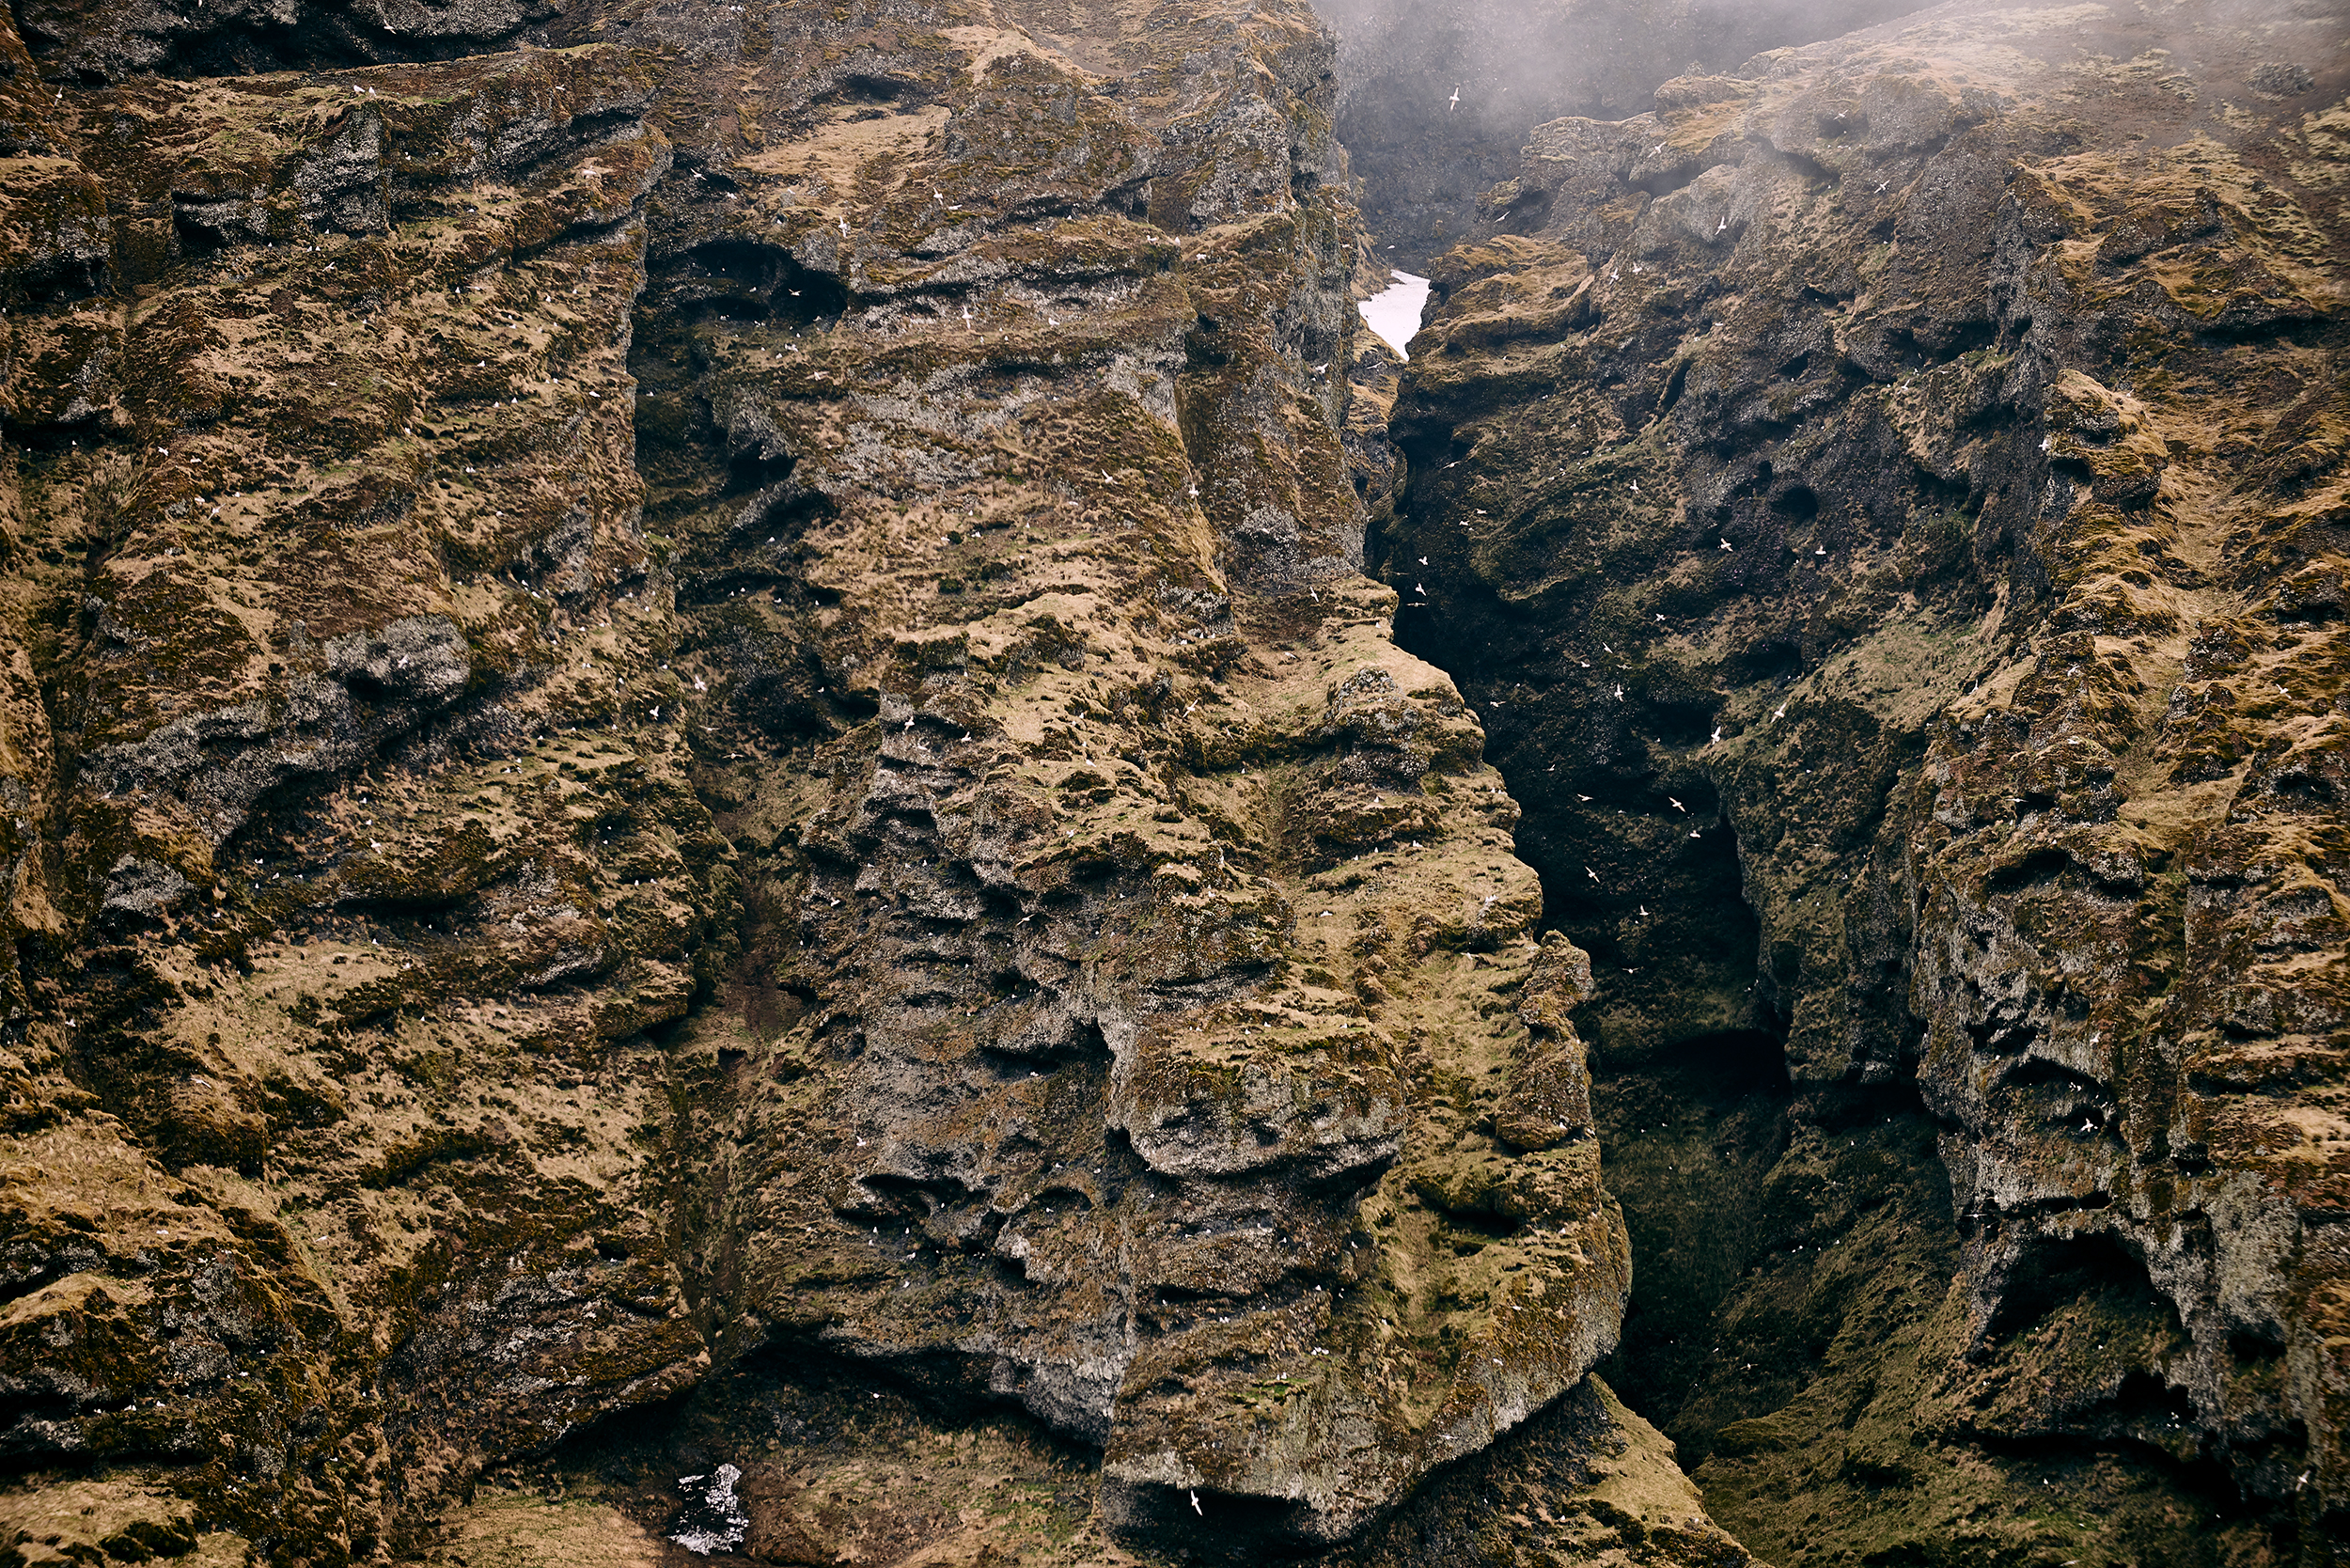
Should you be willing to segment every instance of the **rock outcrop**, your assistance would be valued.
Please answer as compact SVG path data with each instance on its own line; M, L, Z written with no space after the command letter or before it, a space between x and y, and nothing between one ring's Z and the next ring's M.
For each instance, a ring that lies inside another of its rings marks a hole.
M1355 176L1412 200L1421 176L1340 149L1340 43L1301 0L1158 4L216 6L86 0L11 10L0 45L0 1562L1062 1563L1293 1560L1371 1568L1572 1561L2330 1560L2346 1508L2335 1181L2343 954L2341 18L1960 6L1735 66L1782 18L1692 8L1526 16L1528 40L1638 24L1606 93L1676 70L1675 24L1714 29L1647 116L1545 123L1436 271L1441 303L1406 367L1358 332L1353 299L1380 269Z
M1332 38L1304 8L1198 1L1127 14L1017 5L855 11L807 7L26 8L6 47L0 415L5 420L5 1058L2 1550L12 1561L659 1556L658 1534L784 1561L1344 1549L1387 1563L1449 1561L1486 1485L1541 1513L1507 1546L1651 1544L1690 1560L1738 1561L1654 1434L1585 1374L1614 1343L1630 1273L1622 1215L1603 1190L1579 1039L1584 957L1552 935L1475 714L1390 635L1395 592L1360 575L1362 514L1344 442L1358 226L1332 127ZM1045 1529L887 1467L939 1443L1053 1482ZM894 1475L854 1526L804 1500Z
M1460 678L1528 816L1519 843L1545 878L1546 917L1594 956L1595 990L1574 1017L1591 1045L1603 1140L1633 1228L1637 1285L1618 1386L1682 1444L1718 1518L1774 1560L2007 1560L1998 1553L2332 1560L2350 1495L2339 1400L2345 926L2341 750L2350 713L2340 637L2345 546L2342 22L2337 10L1955 6L1876 31L1664 84L1651 114L1545 124L1488 207L1496 231L1436 262L1438 297L1394 405L1409 477L1373 529L1373 557L1405 594L1402 640Z

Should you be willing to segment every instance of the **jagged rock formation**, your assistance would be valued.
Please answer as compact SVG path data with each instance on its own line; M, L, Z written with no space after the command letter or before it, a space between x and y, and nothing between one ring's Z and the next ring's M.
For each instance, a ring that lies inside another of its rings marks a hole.
M1372 537L1407 645L1459 676L1528 816L1519 843L1544 876L1548 918L1594 955L1595 991L1574 1016L1592 1047L1600 1127L1634 1235L1637 1283L1618 1386L1682 1444L1714 1512L1754 1550L1783 1560L2334 1560L2350 1497L2340 1407L2346 905L2342 585L2345 566L2344 39L2338 7L1994 8L1957 3L1877 32L1665 84L1646 115L1545 124L1489 209L1498 232L1438 261L1439 297L1394 405L1408 478Z
M1747 1560L1709 1512L1778 1560L2328 1560L2343 1526L2335 1161L2342 997L2342 687L2343 43L2334 14L1948 8L1894 29L1666 83L1650 116L1547 124L1438 274L1444 306L1407 369L1356 333L1351 299L1376 272L1338 140L1334 39L1301 5L1168 5L173 7L26 4L0 30L0 1557L11 1561L886 1562ZM1730 53L1771 14L1669 9L1641 23L1704 22ZM1616 56L1622 95L1676 67L1676 49ZM1601 12L1526 13L1570 44Z
M1550 936L1476 716L1389 634L1395 593L1359 575L1362 516L1344 442L1358 227L1334 139L1331 39L1299 6L663 7L629 2L556 8L23 7L0 39L0 361L4 953L0 1549L12 1560L651 1560L696 1468L682 1536L769 1560L1078 1560L1284 1548L1403 1565L1559 1548L1739 1561L1651 1430L1584 1375L1614 1341L1628 1277L1622 1217L1602 1190L1575 1008L1588 964ZM1018 1482L934 1484L942 1450ZM1505 1529L1476 1511L1505 1492L1529 1512ZM466 1501L520 1463L532 1489Z

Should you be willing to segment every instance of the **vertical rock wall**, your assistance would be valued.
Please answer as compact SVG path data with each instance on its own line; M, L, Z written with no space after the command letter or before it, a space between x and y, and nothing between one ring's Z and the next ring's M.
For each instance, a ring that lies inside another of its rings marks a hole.
M0 536L6 1150L0 1168L0 1549L13 1560L654 1560L679 1540L784 1560L1100 1560L1104 1554L1324 1549L1361 1532L1375 1561L1436 1562L1484 1533L1463 1476L1545 1510L1530 1539L1735 1559L1652 1431L1584 1377L1614 1341L1628 1278L1622 1217L1601 1188L1580 1039L1583 955L1536 930L1542 902L1478 723L1449 680L1393 643L1394 591L1360 576L1362 514L1341 442L1357 227L1332 125L1332 40L1305 9L1204 3L1146 8L746 7L22 8L0 80ZM936 1488L942 1449L1024 1480Z
M1595 993L1575 1016L1593 1047L1604 1140L1634 1229L1637 1280L1622 1381L1694 1457L1713 1508L1757 1550L1787 1556L1941 1551L2328 1556L2344 1499L2333 1262L2345 906L2337 753L2345 721L2335 587L2342 570L2342 19L2323 8L1998 10L1953 5L1896 27L1666 83L1647 115L1546 124L1487 207L1497 232L1437 261L1438 306L1399 389L1394 427L1411 470L1372 553L1404 596L1402 638L1462 680L1529 816L1519 841L1545 879L1547 917L1594 955Z

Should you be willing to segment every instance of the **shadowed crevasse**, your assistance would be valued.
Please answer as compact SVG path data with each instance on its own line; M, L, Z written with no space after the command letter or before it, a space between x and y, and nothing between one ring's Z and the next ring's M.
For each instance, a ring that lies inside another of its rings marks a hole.
M0 1553L16 1561L684 1563L711 1545L756 1562L1742 1562L1718 1516L1777 1561L2325 1560L2341 1487L2327 1230L2339 941L2339 233L2312 193L2341 158L2326 16L2188 19L1957 7L1793 52L1768 14L1559 10L1513 21L1530 60L1621 33L1608 120L1524 120L1469 246L1427 245L1440 303L1406 369L1359 332L1354 299L1379 273L1356 203L1429 182L1337 134L1369 79L1302 5L690 6L163 8L101 0L12 11L0 56Z
M1544 878L1545 919L1593 954L1595 992L1579 1009L1604 1149L1634 1237L1635 1287L1612 1378L1678 1442L1716 1518L1773 1560L1970 1560L2033 1549L2199 1562L2241 1552L2330 1561L2342 1533L2331 1241L2342 1135L2326 1053L2342 1027L2341 823L2325 803L2346 713L2332 613L2309 607L2342 572L2340 372L2342 237L2313 136L2343 89L2338 19L2307 8L2210 8L2161 21L2118 7L2082 18L1959 6L1659 86L1648 113L1542 124L1483 207L1490 227L1431 263L1439 296L1393 396L1403 473L1369 535L1372 568L1405 592L1398 636L1459 680L1526 814L1518 842ZM1787 1090L1742 1089L1732 1051L1785 1067Z

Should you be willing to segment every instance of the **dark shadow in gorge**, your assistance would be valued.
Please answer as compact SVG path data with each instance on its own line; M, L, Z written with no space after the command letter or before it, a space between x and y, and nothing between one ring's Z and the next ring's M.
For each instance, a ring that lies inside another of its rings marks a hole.
M1670 1427L1712 1361L1716 1316L1767 1241L1766 1179L1786 1146L1789 1088L1780 1042L1761 1031L1739 1031L1682 1042L1627 1068L1594 1073L1593 1097L1608 1185L1623 1206L1634 1254L1634 1281L1619 1348L1598 1370L1628 1404L1678 1437Z
M1807 1231L1806 1219L1767 1212L1772 1175L1788 1146L1794 1103L1784 1054L1784 1023L1757 987L1761 923L1743 897L1738 843L1703 766L1710 706L1676 683L1657 681L1591 683L1574 629L1541 625L1512 611L1487 584L1461 582L1444 613L1399 614L1398 642L1451 674L1487 729L1486 752L1522 808L1515 847L1543 886L1545 922L1591 954L1595 991L1574 1017L1588 1047L1606 1184L1623 1207L1634 1251L1634 1281L1619 1349L1598 1369L1629 1406L1700 1453L1709 1445L1709 1421L1758 1415L1802 1386L1776 1350L1742 1355L1726 1367L1738 1391L1723 1403L1706 1392L1724 1373L1717 1321L1750 1281L1776 1237ZM1409 516L1372 527L1371 571L1419 553ZM1423 471L1444 460L1419 453Z

